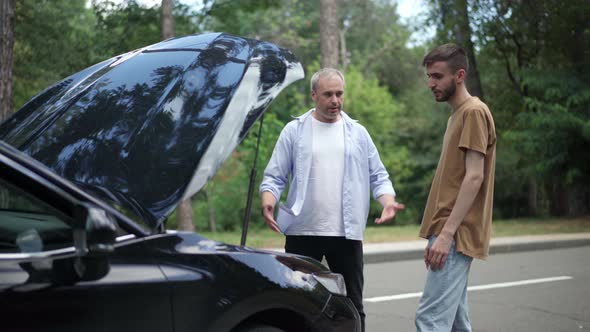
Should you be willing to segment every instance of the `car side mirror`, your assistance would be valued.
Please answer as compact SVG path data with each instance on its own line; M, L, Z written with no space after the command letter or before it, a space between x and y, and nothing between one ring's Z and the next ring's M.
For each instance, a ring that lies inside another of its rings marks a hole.
M79 279L83 281L89 281L101 279L110 271L110 265L108 255L114 251L114 245L117 235L115 221L104 210L94 206L88 205L80 205L76 211L73 231L74 245L77 254L74 263L74 269Z
M104 256L114 251L114 244L116 240L116 228L115 223L104 210L93 206L82 205L78 207L75 217L74 232L74 245L79 256Z

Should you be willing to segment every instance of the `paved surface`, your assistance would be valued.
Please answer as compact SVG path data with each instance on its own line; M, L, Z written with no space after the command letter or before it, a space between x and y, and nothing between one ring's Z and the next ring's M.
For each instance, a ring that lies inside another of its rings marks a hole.
M469 310L474 332L590 332L590 261L590 246L493 254L487 261L476 260L472 263L469 279ZM368 332L394 332L415 331L414 319L427 274L422 258L418 259L365 264L365 283L364 290Z
M534 235L528 236L502 237L492 238L490 245L490 253L504 253L575 247L581 246L590 245L590 233L575 233L571 234ZM418 240L416 241L386 243L368 243L364 244L365 263L372 263L416 259L422 258L426 244L426 240ZM270 250L281 251L285 251L281 248L273 248Z

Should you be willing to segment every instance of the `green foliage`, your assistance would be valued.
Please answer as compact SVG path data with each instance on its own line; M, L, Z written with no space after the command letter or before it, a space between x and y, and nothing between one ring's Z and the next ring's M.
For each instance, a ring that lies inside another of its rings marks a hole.
M208 203L212 205L217 212L215 216L217 227L223 230L231 230L240 229L244 218L251 171L254 166L254 159L259 130L260 120L253 128L238 148L223 165L212 180L208 184L206 189L208 196L198 195L194 201L196 219L199 228L206 228L209 208ZM276 141L284 124L277 120L276 114L268 111L264 116L261 140L256 167L256 178L252 206L251 221L252 225L264 225L260 212L260 202L258 187L265 167L269 160Z
M360 2L352 0L345 0L341 7L342 24L346 37L347 62L354 65L368 77L374 77L396 97L399 97L406 92L423 72L420 66L419 60L420 56L406 46L409 42L411 32L409 28L400 23L400 18L396 11L397 6L394 2L381 0Z
M84 68L97 59L95 54L91 51L95 34L93 30L94 18L91 11L85 9L85 0L58 0L52 1L18 0L16 4L16 17L14 59L14 106L19 108L33 96L54 82Z
M401 112L401 104L395 100L385 87L380 85L377 79L366 78L356 67L352 66L346 70L346 91L344 100L344 109L348 115L357 120L368 130L380 154L381 159L389 173L394 186L399 193L399 199L407 199L404 193L402 182L411 176L412 171L408 156L409 152L406 146L401 145L397 130L397 119ZM369 220L373 220L380 216L382 208L377 202L373 201L371 207ZM395 220L400 223L406 223L410 220L408 214L402 213ZM412 202L408 200L409 210L412 206Z
M135 0L128 0L123 2L117 3L110 1L93 1L93 9L97 19L96 30L99 36L95 48L107 58L161 41L161 11L159 6L148 7ZM175 34L179 36L197 33L201 30L196 26L197 14L188 6L175 1L175 5L173 10Z
M589 62L584 60L588 53L583 50L590 34L590 25L583 15L590 7L587 1L580 0L568 1L545 0L536 2L501 0L468 0L471 23L473 28L478 59L478 66L481 74L487 101L495 117L498 136L498 153L496 173L496 187L508 190L496 190L496 211L504 216L521 216L534 211L533 201L549 213L583 214L589 212L590 180L588 176L588 155L586 147L588 143L585 127L588 120ZM453 27L443 27L442 33L452 40Z
M108 57L123 53L151 44L155 43L161 40L160 27L160 12L158 7L147 8L141 5L136 1L128 1L117 4L110 1L94 2L94 10L97 20L97 30L100 35L96 49L100 49Z
M517 151L530 158L529 170L542 179L557 179L569 185L579 182L587 183L590 179L590 151L586 148L590 141L584 134L587 123L590 119L590 85L577 79L571 71L553 70L546 69L541 72L530 70L526 72L527 77L523 80L528 86L531 95L523 100L526 110L517 116L519 127L514 130L508 132L507 137L510 143L517 147Z
M590 151L590 63L587 50L590 34L590 24L585 14L590 7L586 0L556 1L466 0L483 90L495 120L498 137L494 215L503 217L526 216L529 192L535 192L542 213L556 213L555 204L565 204L570 214L590 212ZM347 88L344 110L368 129L392 178L399 199L408 206L396 219L397 223L419 223L438 160L449 109L445 104L436 103L426 85L421 59L431 45L409 46L411 29L401 23L394 2L386 0L341 0L339 8L340 24L345 45ZM71 0L17 0L14 60L15 106L19 107L41 90L56 81L104 59L157 42L161 39L160 5L146 6L143 1ZM266 0L204 0L201 6L189 6L175 0L174 14L176 35L218 31L271 41L292 50L304 65L308 79L298 81L282 92L266 114L257 169L257 187L280 131L286 123L312 106L309 90L309 76L319 68L319 5L317 1L303 0L270 1ZM220 229L235 229L241 226L258 131L256 126L204 190L194 197L195 218L200 229L205 229L210 215L214 215ZM439 39L458 41L466 28L455 24L454 9L434 0L428 2L431 7L430 20L424 26L437 26ZM259 211L259 197L256 189L253 203L252 220L254 227L264 227ZM370 221L381 212L378 204L372 203Z
M18 108L39 92L53 83L100 61L160 41L160 10L158 6L147 7L134 0L121 2L105 1L92 1L92 8L87 8L87 0L56 0L50 1L18 0L16 10L17 18L15 35L14 66L14 105ZM178 35L190 34L199 32L195 23L195 14L188 6L178 3L174 7L175 29Z
M590 231L590 220L587 216L586 218L567 219L549 218L533 218L511 219L501 220L494 217L493 228L493 237L519 236L530 235L552 234L565 233L581 233ZM419 225L408 225L400 226L387 224L365 229L363 243L381 243L390 242L413 241L418 240ZM284 237L269 229L265 229L256 229L249 233L246 244L251 247L264 248L280 248L284 247ZM204 231L201 235L214 240L232 244L239 244L241 237L241 231L218 233L212 233Z
M314 1L297 0L269 1L261 0L235 1L222 0L214 1L206 1L209 10L205 10L200 17L204 29L212 31L222 31L233 34L270 41L293 51L300 61L304 64L308 64L318 59L320 51L319 44L319 5Z

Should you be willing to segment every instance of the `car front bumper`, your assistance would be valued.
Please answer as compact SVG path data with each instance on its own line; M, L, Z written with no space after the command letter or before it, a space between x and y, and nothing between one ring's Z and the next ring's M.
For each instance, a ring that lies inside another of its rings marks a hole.
M322 332L361 332L361 320L358 312L352 303L347 297L331 295L324 308L320 317L313 323L313 331Z

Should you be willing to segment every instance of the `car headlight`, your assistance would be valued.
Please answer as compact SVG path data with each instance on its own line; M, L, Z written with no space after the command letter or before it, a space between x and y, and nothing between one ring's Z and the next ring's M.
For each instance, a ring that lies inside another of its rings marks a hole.
M321 274L314 274L312 275L315 280L321 284L331 293L337 295L345 296L347 295L345 282L343 277L341 274L333 273L323 273Z

